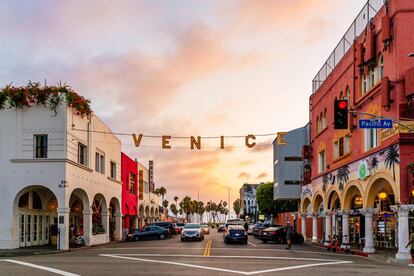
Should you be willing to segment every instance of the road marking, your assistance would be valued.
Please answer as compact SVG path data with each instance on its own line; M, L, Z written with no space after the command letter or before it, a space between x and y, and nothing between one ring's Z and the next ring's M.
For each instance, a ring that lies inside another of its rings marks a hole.
M38 265L26 262L16 260L8 259L2 259L4 260L0 260L0 261L13 263L38 269L48 271L57 274L67 276L81 276L78 274L76 274L53 268Z
M210 253L212 240L208 240L206 246L204 250L204 256L210 256Z
M320 263L300 265L278 268L256 271L251 271L249 272L234 270L211 267L199 265L189 264L178 262L167 261L146 259L123 256L108 254L100 254L99 256L109 257L130 260L140 261L145 262L166 264L196 268L215 271L226 272L245 275L252 275L273 272L289 270L298 269L309 267L345 264L350 264L354 262L350 261L340 261L336 260L332 261L328 261L324 259L319 259L325 262ZM282 259L299 260L297 259L305 260L309 260L309 258L302 258L268 257L252 256L248 256L248 257L256 259ZM209 258L245 258L246 256L209 256ZM204 257L197 255L188 255L195 258ZM185 255L163 255L165 256L183 256ZM164 254L152 254L155 255L162 255ZM132 253L128 255L133 255Z
M248 243L255 247L258 247L256 245L249 241Z

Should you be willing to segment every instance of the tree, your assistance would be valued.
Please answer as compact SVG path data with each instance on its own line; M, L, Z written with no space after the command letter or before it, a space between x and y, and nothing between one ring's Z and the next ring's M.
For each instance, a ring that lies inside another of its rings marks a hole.
M238 218L240 213L241 207L240 200L239 198L237 199L233 202L233 208Z
M192 210L192 201L191 197L187 196L185 196L181 201L179 204L179 205L182 210L186 215L186 219L188 222L188 218Z
M175 205L178 206L178 198L179 200L178 196L174 196Z
M173 203L172 202L170 206L170 210L175 216L176 218L178 213L177 206L177 205Z
M169 203L169 201L168 200L164 200L162 203L163 206L165 211L168 211L168 208L167 210Z
M298 205L298 200L279 200L277 201L273 200L273 182L269 182L259 186L257 190L256 198L258 206L261 212L268 216L272 215L276 215L283 212L292 212L297 211Z
M158 187L158 194L161 195L162 199L162 202L164 202L164 195L165 195L167 191L162 185L159 189Z
M385 164L388 169L391 169L392 167L393 174L393 178L395 182L395 166L396 164L400 164L400 158L399 160L400 155L399 153L399 149L398 145L395 145L388 147L385 152L386 155L385 160Z

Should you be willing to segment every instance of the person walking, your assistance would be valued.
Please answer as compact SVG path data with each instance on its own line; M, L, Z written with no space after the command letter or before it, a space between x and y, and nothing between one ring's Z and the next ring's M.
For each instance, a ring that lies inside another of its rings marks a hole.
M286 235L287 245L286 249L291 249L291 243L292 233L293 235L291 227L289 220L287 223L286 230Z
M244 226L245 231L247 232L249 228L247 221L245 221Z

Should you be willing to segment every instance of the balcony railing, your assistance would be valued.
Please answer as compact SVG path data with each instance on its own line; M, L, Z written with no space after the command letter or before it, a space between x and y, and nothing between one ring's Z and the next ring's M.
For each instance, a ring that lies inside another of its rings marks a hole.
M367 25L370 21L378 12L384 4L384 0L368 0L356 18L346 32L337 45L315 77L312 82L312 93L315 93L327 78L329 75L351 47L354 41L364 30Z

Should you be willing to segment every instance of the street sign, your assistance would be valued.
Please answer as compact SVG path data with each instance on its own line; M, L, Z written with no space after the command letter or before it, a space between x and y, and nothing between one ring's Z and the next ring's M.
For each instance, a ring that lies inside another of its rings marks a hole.
M376 129L388 129L393 128L393 121L390 119L384 119L380 120L372 119L360 119L359 122L359 128Z

